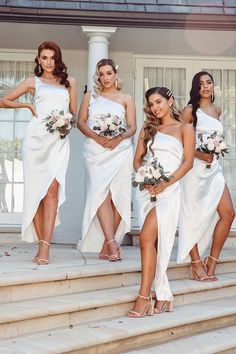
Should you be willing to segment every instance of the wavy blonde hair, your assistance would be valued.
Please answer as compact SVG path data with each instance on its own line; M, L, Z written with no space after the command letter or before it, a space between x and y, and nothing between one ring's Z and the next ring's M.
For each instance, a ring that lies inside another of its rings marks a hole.
M150 140L151 142L150 146L149 144L149 149L153 155L154 154L152 147L152 146L154 142L154 138L158 130L158 126L161 125L161 120L156 117L151 111L150 105L149 102L149 97L152 95L157 93L168 100L172 97L174 100L174 97L172 93L172 91L165 87L154 87L149 89L148 89L145 94L146 104L144 108L144 111L146 115L146 118L144 124L144 146L145 150L143 156L142 154L142 158L146 155L147 151L147 145ZM180 121L180 116L181 112L180 111L177 107L176 102L174 101L170 108L170 113L175 120Z
M100 80L99 69L100 67L108 65L111 66L115 74L117 74L118 66L119 65L116 65L112 59L101 59L97 64L95 73L93 77L94 81L94 87L93 85L94 92L96 96L100 94L102 91L102 86ZM121 90L123 83L121 79L117 78L117 82L116 86L117 90Z

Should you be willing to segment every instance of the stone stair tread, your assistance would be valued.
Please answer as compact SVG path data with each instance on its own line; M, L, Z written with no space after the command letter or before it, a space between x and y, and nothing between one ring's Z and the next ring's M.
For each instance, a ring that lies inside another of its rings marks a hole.
M236 314L236 296L235 296L220 299L176 307L173 313L164 313L158 315L136 319L131 319L124 316L107 320L91 322L86 324L72 326L62 329L50 330L7 340L0 341L0 352L8 353L27 354L55 354L88 348L108 343L112 341L118 341L150 333L167 329L171 329L172 335L177 327L194 323L199 323L203 321L231 316ZM107 353L104 349L103 354Z
M213 354L220 353L227 350L235 348L236 353L236 326L227 326L225 327L216 329L193 335L191 337L186 337L166 342L166 343L148 346L134 350L126 351L122 353L124 354L176 354L176 353L181 354Z
M140 286L126 286L124 287L114 288L62 295L32 299L9 303L0 304L0 323L7 323L48 316L79 311L101 307L116 305L123 303L133 302L137 295ZM188 279L170 280L170 283L174 296L185 294L201 292L224 288L227 287L236 286L236 273L228 273L218 276L218 281L212 282L201 282Z
M37 266L28 259L29 255L27 255L27 260L21 259L15 264L12 262L9 267L9 257L5 257L7 261L3 260L3 257L0 258L0 287L5 286L29 284L52 281L68 280L69 279L82 278L100 276L123 273L136 272L140 272L140 258L138 255L139 251L137 247L128 246L124 247L125 259L121 262L113 262L102 261L95 258L96 256L89 254L87 256L88 264L83 266L83 262L77 250L66 249L66 257L60 263L60 254L51 260L53 262L46 266ZM219 264L227 262L236 262L236 251L224 249L219 260ZM174 268L183 268L187 266L187 264L178 264L175 262L176 256L176 249L174 249L168 269L170 270Z

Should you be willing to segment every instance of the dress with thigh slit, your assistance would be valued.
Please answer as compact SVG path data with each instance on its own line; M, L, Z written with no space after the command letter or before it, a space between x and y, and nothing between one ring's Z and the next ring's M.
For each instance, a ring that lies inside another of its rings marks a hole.
M193 167L184 177L181 181L181 207L179 231L178 253L177 260L179 263L190 262L190 258L189 253L195 244L198 244L200 258L206 250L212 237L216 224L219 219L217 208L225 186L225 181L219 161L215 156L210 169L206 168L206 162L195 157ZM223 127L221 122L217 119L210 116L198 108L197 114L196 139L199 133L210 134L214 132L223 133Z
M142 227L149 212L152 208L156 208L156 213L158 229L157 242L157 256L156 271L153 285L156 293L156 297L158 301L172 300L173 298L166 273L174 241L179 218L180 198L180 186L179 181L177 181L162 192L156 196L156 202L150 202L150 192L146 190L140 191L137 187L135 197L140 227ZM155 157L157 157L167 176L173 173L181 165L183 156L183 148L181 142L176 138L170 135L158 132L155 137L152 147Z
M67 113L69 109L69 93L67 88L62 85L45 84L40 78L35 77L35 94L34 98L37 117L33 117L26 127L23 144L24 187L24 200L22 222L22 240L32 242L37 240L37 235L33 223L33 219L40 203L47 193L48 189L55 178L59 184L58 195L58 209L65 200L65 177L68 164L70 149L68 137L61 139L58 130L51 134L47 129L43 119L50 115L53 110L63 111ZM57 211L55 226L59 224L59 215Z
M104 234L97 216L97 211L107 196L110 190L113 203L121 218L121 220L115 234L115 238L118 243L121 243L124 234L130 231L131 205L131 182L133 151L133 145L130 138L125 139L113 150L103 147L92 139L86 137L85 140L83 154L84 157L86 184L85 202L82 229L82 238L78 243L78 248L84 252L100 252L104 241ZM101 115L115 115L125 122L125 109L123 105L99 95L95 97L91 94L87 124L92 130Z

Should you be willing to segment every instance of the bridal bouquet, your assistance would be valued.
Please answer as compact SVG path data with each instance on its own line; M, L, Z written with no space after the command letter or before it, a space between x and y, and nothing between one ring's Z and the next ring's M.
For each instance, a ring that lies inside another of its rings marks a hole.
M74 113L72 114L68 112L69 113L64 114L64 111L53 110L50 115L46 117L43 121L46 122L47 131L48 131L53 134L56 131L58 131L60 135L60 138L63 139L69 134L71 129L76 126L76 114Z
M224 156L224 153L228 153L229 152L229 148L224 141L224 135L215 131L211 134L203 133L199 133L198 136L198 144L197 151L199 151L211 154L215 154L218 160L220 155ZM211 164L207 164L205 168L211 168Z
M133 181L132 182L133 187L135 187L139 186L140 191L144 190L145 189L145 185L156 185L161 182L161 180L169 181L169 179L165 174L164 170L162 166L159 162L157 158L158 157L151 157L150 159L144 160L142 165L141 165L137 171ZM156 196L152 194L151 198L151 202L155 202L156 200Z
M96 125L92 126L94 131L98 131L99 135L102 135L106 137L111 138L115 137L121 133L126 131L123 120L118 116L117 115L113 115L109 112L110 113L106 114L97 115L95 120L96 124Z

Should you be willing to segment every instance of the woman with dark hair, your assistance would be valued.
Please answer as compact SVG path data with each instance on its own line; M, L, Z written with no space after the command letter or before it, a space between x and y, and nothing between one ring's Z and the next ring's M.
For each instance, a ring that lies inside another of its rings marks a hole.
M173 311L173 298L166 273L174 241L179 218L180 196L180 188L179 181L191 168L193 163L195 142L193 129L191 125L180 122L180 112L177 110L172 92L168 89L164 87L153 87L148 90L145 95L146 99L146 105L145 110L146 116L146 120L140 134L134 160L134 167L136 172L144 162L154 157L158 159L158 161L163 168L166 176L169 180L163 180L154 186L150 185L146 185L144 190L137 189L136 196L137 208L139 215L139 222L141 227L140 242L142 269L141 282L140 290L133 309L127 313L127 317L138 318L155 313L159 314L165 310L169 311ZM153 283L157 301L155 307L152 298L151 291ZM152 202L150 195L156 195L156 201Z
M69 143L68 138L62 139L58 130L52 134L47 128L44 119L50 116L53 111L64 112L64 114L77 111L76 83L74 78L68 76L66 67L62 60L61 50L54 42L46 41L41 44L38 49L38 54L35 60L36 66L34 71L35 75L27 78L0 100L0 108L27 108L31 110L33 117L27 126L24 138L23 147L24 183L24 201L22 223L22 240L29 242L38 241L38 250L36 255L33 260L40 265L48 264L49 256L49 248L54 226L59 223L58 213L58 209L65 200L65 178L69 157ZM32 93L34 96L34 104L15 101L18 98L27 93Z
M99 258L103 260L114 261L122 260L120 245L125 232L130 231L131 207L131 183L133 148L131 138L136 130L135 106L131 96L121 92L121 81L118 77L118 66L110 59L102 59L97 63L94 78L95 83L93 92L87 92L82 102L79 113L78 127L86 137L84 147L84 158L86 174L86 196L82 232L82 239L78 246L83 252L100 252Z
M218 258L228 234L235 215L230 194L220 167L219 161L213 153L208 153L199 151L199 134L207 137L214 132L221 135L223 132L223 126L219 119L221 112L220 108L214 104L214 81L212 75L205 71L201 71L194 76L190 93L190 99L187 105L182 112L182 119L184 122L193 123L196 133L196 149L193 169L186 175L182 181L182 201L180 217L178 262L187 262L191 259L191 263L190 272L191 278L200 281L213 281L218 279L215 276L215 271ZM203 262L201 258L207 247L212 237L213 239L209 256Z

